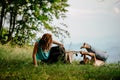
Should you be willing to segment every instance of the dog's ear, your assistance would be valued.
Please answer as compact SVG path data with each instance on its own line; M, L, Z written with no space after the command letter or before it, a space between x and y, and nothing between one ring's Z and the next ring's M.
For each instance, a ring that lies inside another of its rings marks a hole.
M82 46L81 45L80 49L84 48L84 47L86 43L84 42Z
M89 43L84 42L83 46L84 46Z
M83 46L86 44L84 41Z

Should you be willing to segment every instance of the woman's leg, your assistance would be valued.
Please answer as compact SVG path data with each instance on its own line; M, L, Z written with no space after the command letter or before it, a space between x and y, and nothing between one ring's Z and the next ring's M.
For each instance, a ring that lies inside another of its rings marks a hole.
M72 63L73 59L73 52L70 51L65 53L65 58L66 62Z
M60 61L64 62L65 54L65 48L60 46L56 46L52 47L50 51L50 55L48 61L49 59L49 63L55 63L59 61Z

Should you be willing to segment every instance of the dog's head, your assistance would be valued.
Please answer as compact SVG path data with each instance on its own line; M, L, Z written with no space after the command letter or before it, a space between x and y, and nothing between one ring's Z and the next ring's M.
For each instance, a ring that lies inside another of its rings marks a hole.
M84 43L80 48L80 49L84 48L89 49L90 47L90 45L86 43Z

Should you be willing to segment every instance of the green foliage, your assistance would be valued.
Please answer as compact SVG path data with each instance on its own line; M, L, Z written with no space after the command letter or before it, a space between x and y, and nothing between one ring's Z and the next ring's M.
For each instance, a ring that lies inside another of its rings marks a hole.
M34 67L32 63L32 51L33 47L31 46L25 46L22 48L16 46L12 47L8 45L3 45L5 46L0 45L0 80L119 80L120 78L120 63L116 64L107 64L103 66L99 67L97 67L90 65L81 65L77 63L69 64L58 63L54 64L42 64L40 62L38 67Z
M0 3L0 13L2 14L1 17L2 18L0 22L0 30L2 33L2 28L4 28L4 25L2 25L3 17L4 19L4 21L9 23L8 28L8 40L7 38L6 43L10 41L15 44L23 45L24 44L31 41L31 39L35 38L35 34L38 32L45 32L42 30L47 30L52 32L54 34L58 36L56 37L63 36L69 36L69 32L68 31L61 28L60 27L56 29L56 28L52 23L53 19L56 19L65 18L65 12L67 12L67 11L66 7L68 7L67 0L11 0L13 1L5 0L1 0ZM56 30L64 34L59 34L55 32ZM4 34L0 33L0 36ZM67 35L66 33L67 31ZM1 38L0 40L1 42Z
M8 37L7 34L8 36L8 29L7 28L3 28L2 30L1 41L2 45L3 44L7 41Z

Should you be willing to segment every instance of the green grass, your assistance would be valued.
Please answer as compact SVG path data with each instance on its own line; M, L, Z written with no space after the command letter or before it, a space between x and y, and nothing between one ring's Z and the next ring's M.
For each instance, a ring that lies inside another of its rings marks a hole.
M5 46L0 45L0 80L119 80L120 78L120 63L116 64L107 64L103 66L99 67L95 67L91 65L80 65L76 63L70 64L57 63L55 64L39 64L39 66L38 67L34 67L32 63L32 51L33 47L25 47L21 48L17 47L12 47L8 45L3 45Z

